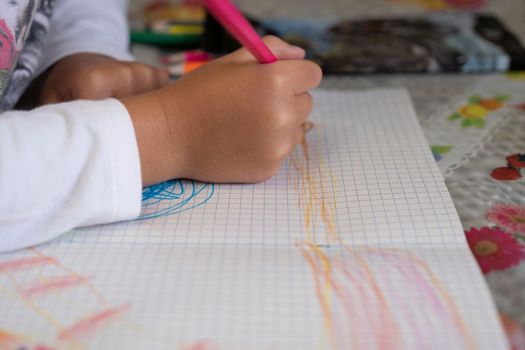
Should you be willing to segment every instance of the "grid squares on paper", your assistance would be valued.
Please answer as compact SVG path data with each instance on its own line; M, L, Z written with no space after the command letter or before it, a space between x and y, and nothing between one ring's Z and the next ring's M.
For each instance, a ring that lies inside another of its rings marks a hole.
M67 241L88 243L143 244L166 244L179 245L185 242L197 244L210 243L220 240L233 244L288 245L308 238L320 243L327 243L331 224L336 230L331 234L353 244L391 245L449 243L463 240L458 219L448 193L418 124L407 94L401 88L351 93L317 91L314 95L316 105L311 117L317 127L307 135L308 169L300 172L292 160L288 160L273 178L263 183L251 185L215 185L214 192L206 203L192 209L157 218L80 230L65 237ZM323 218L323 207L329 203L334 207L330 218ZM305 168L304 154L299 146L294 157ZM188 206L193 207L197 199L193 199ZM166 201L158 206L169 206L170 202ZM202 195L208 197L209 186Z
M496 316L486 290L472 287L481 284L482 280L468 252L461 248L421 248L401 249L354 247L325 249L318 256L313 249L308 252L312 258L331 267L330 274L326 275L310 266L298 247L246 247L211 245L173 247L156 245L123 246L109 245L104 247L63 242L48 245L39 250L43 255L60 257L59 262L82 276L89 276L92 286L105 301L104 306L92 291L84 287L72 288L30 299L63 325L101 308L129 305L129 309L113 321L94 331L82 340L86 349L121 348L184 349L184 345L209 340L220 349L340 349L378 348L382 344L388 348L421 349L465 349L470 342L480 349L497 349L502 347ZM18 329L25 324L27 332L52 339L52 329L26 304L0 297L3 329ZM28 285L34 277L13 272L13 276L20 285ZM322 307L322 299L330 300L329 314L325 314ZM319 294L315 284L316 277L320 278L323 294ZM2 279L3 291L10 290L10 284ZM379 295L373 292L373 284L381 291ZM18 255L32 255L29 251Z
M108 308L127 306L122 314L81 341L86 349L123 348L182 349L205 340L218 349L337 349L385 348L422 349L505 348L504 337L487 290L465 243L455 210L413 113L408 96L401 90L380 90L360 93L317 92L313 117L316 127L308 136L307 145L298 148L275 177L264 183L252 185L217 185L209 201L192 209L149 220L133 221L78 230L34 250L27 250L1 256L0 262L42 254L53 259L49 266L0 274L0 291L8 296L0 298L1 328L30 333L44 343L56 341L56 332L37 311L46 311L63 327ZM49 269L84 277L83 283L40 296L26 297L23 288L50 278Z

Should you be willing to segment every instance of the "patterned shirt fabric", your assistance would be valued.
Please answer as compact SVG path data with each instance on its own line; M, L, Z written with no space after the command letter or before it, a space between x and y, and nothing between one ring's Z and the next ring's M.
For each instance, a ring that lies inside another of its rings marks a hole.
M43 105L30 110L17 110L16 104L32 80L54 64L67 57L81 53L90 53L110 57L116 60L130 60L127 18L127 0L0 0L0 61L1 65L0 110L0 251L12 250L31 246L48 240L76 227L133 219L139 215L142 192L140 162L133 124L125 106L117 99L89 101L83 100Z
M34 73L38 66L41 56L43 39L49 29L50 17L56 0L10 0L0 3L0 104L0 112L9 110L13 108L34 77Z

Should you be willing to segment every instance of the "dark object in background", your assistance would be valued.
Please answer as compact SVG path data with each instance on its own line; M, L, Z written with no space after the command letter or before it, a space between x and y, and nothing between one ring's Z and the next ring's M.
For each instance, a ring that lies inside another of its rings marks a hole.
M525 69L525 50L516 36L506 29L499 20L492 16L478 15L475 27L476 32L486 40L502 47L506 53L511 57L510 70L521 70Z
M213 16L206 12L205 27L205 33L202 42L202 46L204 50L213 54L222 55L230 53L241 47L237 40L230 35L216 20ZM264 31L261 31L261 24L257 21L247 16L245 16L259 34L264 34Z
M446 45L445 37L457 34L458 30L452 26L446 25L439 25L423 19L396 19L386 20L378 19L376 20L348 21L341 21L328 29L327 36L332 44L326 52L314 54L328 72L372 73L377 72L420 72L441 70L451 72L458 72L465 61L464 55L459 51Z
M307 52L307 57L319 63L325 73L331 74L358 73L414 73L437 72L492 72L525 69L525 50L514 35L496 18L488 15L458 13L456 14L434 14L423 17L392 18L355 20L338 20L280 19L259 21L250 20L261 34L274 34L289 42L305 48ZM206 21L205 40L205 49L215 53L224 54L232 51L240 46L212 19Z
M222 55L226 54L235 50L234 38L230 36L222 26L217 22L213 16L212 16L206 11L205 28L204 36L202 40L202 46L205 51L215 54Z

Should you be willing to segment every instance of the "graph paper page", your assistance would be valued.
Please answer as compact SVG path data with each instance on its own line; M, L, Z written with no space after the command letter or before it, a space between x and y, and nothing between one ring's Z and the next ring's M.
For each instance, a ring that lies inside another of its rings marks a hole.
M507 346L492 300L467 246L457 214L415 116L407 93L399 88L359 92L315 92L314 126L276 176L264 183L252 185L216 185L185 181L174 181L144 189L142 217L138 220L77 230L40 247L0 256L0 336L19 346L43 345L53 349L85 349L139 348L195 350L250 349L501 349Z
M316 126L275 176L266 182L253 185L217 185L180 181L155 186L145 191L144 219L115 225L98 227L71 234L66 239L70 241L87 243L130 244L143 243L176 244L189 243L202 244L220 241L229 244L278 244L287 246L308 239L324 245L340 238L349 244L376 244L390 246L449 244L464 242L461 226L448 192L418 123L408 95L403 90L379 90L372 92L356 92L351 94L338 92L317 92L315 107L312 118Z

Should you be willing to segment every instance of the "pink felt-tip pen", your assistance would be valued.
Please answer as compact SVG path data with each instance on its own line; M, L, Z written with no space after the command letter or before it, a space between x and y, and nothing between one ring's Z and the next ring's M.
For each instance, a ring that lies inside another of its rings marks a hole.
M188 51L171 54L161 57L161 63L167 65L171 64L189 62L194 62L209 61L213 58L209 53L199 50L195 50L193 51Z
M252 53L259 63L272 63L278 60L277 59L261 39L255 30L248 21L233 4L230 0L204 0L203 3L209 11L230 33L234 37L245 47Z

